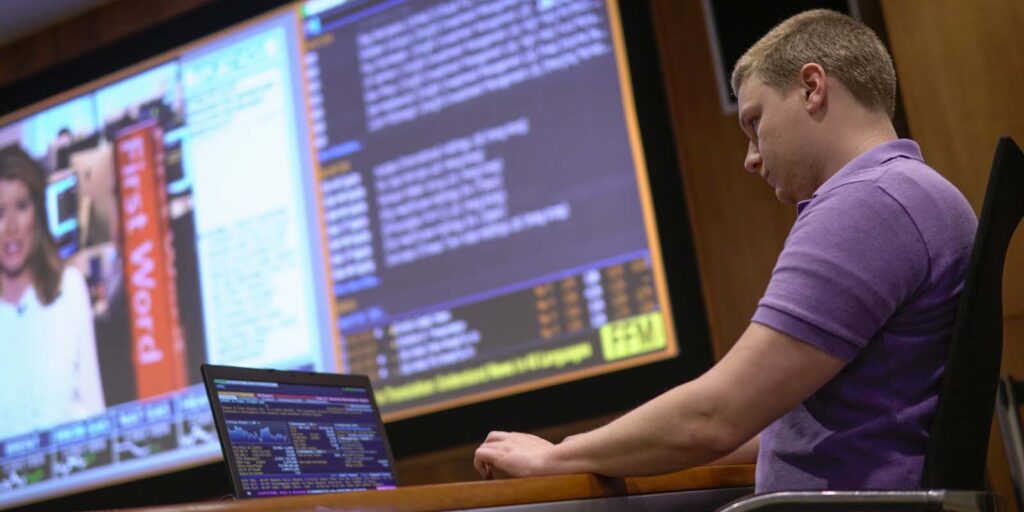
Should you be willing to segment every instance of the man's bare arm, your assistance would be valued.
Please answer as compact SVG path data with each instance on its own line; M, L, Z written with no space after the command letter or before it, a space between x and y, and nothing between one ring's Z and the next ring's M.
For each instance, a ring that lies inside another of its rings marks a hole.
M725 357L702 377L672 389L603 427L587 433L573 436L556 445L531 435L511 432L492 432L476 452L474 463L480 473L489 477L493 470L513 476L525 476L576 473L594 473L612 476L632 476L664 473L707 463L726 456L755 436L767 425L802 402L841 370L846 362L819 349L768 327L752 323Z
M749 440L732 452L720 458L710 462L706 465L724 465L747 464L752 464L756 463L759 451L759 447L760 433Z

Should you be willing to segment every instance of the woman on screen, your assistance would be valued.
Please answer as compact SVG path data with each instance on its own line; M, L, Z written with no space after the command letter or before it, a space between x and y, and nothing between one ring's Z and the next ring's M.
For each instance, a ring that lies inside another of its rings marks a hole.
M45 202L45 184L42 169L17 145L0 149L0 412L0 439L97 414L105 409L98 364L90 300L84 278L78 270L61 262L47 224Z

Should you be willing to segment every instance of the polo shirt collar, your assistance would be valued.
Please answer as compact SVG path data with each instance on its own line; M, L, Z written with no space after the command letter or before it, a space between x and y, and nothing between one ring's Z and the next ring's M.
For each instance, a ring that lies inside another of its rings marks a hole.
M898 139L880 144L858 156L846 164L815 191L810 198L797 203L798 212L802 212L813 199L855 179L859 177L860 171L879 167L896 158L909 158L923 162L923 158L919 146L915 141L908 139Z

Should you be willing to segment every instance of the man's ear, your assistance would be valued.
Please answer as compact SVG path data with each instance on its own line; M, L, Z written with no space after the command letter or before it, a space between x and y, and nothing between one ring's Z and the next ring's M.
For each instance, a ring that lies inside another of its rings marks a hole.
M807 63L801 68L799 76L801 91L804 96L804 104L808 111L813 114L825 107L827 100L828 92L826 74L822 66L816 63Z

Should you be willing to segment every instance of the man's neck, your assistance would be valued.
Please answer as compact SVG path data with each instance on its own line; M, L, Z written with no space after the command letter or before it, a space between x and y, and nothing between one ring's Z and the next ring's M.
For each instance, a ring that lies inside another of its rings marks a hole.
M881 144L899 139L889 117L883 113L871 112L865 112L863 116L856 116L849 122L838 128L833 141L832 151L829 152L828 159L824 167L826 175L822 177L822 184L830 178L852 160Z

